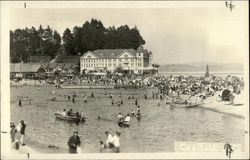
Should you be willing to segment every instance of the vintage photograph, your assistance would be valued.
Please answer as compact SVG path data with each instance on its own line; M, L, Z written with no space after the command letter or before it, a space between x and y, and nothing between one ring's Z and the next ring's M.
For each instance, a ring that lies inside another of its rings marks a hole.
M5 24L1 23L1 33L9 37L5 39L1 38L1 94L1 130L2 148L1 158L7 159L13 155L32 159L32 155L41 154L69 154L84 158L84 154L104 155L108 153L112 155L151 153L153 154L162 153L168 158L168 154L180 158L209 158L209 157L226 159L249 158L249 117L248 62L249 56L248 5L247 1L218 1L204 2L200 1L188 2L183 1L153 2L100 2L28 2L1 2L7 20Z

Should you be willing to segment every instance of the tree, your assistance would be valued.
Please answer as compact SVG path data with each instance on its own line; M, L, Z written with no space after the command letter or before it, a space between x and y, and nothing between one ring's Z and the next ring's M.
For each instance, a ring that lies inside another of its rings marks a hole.
M82 43L81 34L81 28L77 26L76 25L73 29L73 41L74 49L76 54L80 53L84 51Z
M69 55L75 55L75 52L73 40L73 36L70 30L70 29L67 28L64 32L63 35L63 43L65 50L66 54Z
M10 31L10 54L11 62L15 62L15 63L23 61L24 62L29 62L29 57L32 56L41 56L45 55L50 56L53 58L58 51L61 45L61 39L60 35L57 31L53 31L48 25L46 29L45 29L40 25L37 31L34 27L22 29L17 29L14 31Z

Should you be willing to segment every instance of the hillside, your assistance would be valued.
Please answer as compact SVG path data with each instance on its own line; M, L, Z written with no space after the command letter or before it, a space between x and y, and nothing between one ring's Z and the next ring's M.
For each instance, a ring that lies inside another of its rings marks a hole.
M242 64L232 63L204 63L206 64L199 62L193 62L195 63L183 64L173 64L161 65L159 69L160 72L179 72L184 71L182 72L199 71L205 71L206 69L206 65L208 64L209 66L209 70L212 71L244 71L244 65Z

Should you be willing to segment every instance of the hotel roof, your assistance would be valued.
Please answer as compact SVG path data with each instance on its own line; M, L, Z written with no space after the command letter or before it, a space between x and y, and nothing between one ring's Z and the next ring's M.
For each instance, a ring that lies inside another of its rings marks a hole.
M96 50L92 52L90 53L92 53L99 58L105 57L106 58L115 58L122 54L122 53L126 51L135 56L136 52L134 49L103 49L101 50Z

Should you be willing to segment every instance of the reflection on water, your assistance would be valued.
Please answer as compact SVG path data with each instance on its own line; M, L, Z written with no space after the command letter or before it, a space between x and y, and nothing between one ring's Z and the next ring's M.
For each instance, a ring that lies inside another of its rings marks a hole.
M83 143L82 148L83 152L99 152L99 140L105 140L104 132L107 130L114 134L117 130L121 132L120 141L121 152L169 152L174 151L174 142L177 141L224 142L244 144L244 120L226 115L222 115L217 113L199 108L191 108L187 109L183 108L170 109L163 103L158 107L159 100L151 99L144 100L142 93L145 91L137 91L138 100L142 113L141 119L132 118L130 128L121 128L117 125L116 120L117 113L121 112L124 115L136 109L134 104L134 100L128 100L128 95L133 91L115 90L107 90L107 93L113 93L115 101L119 100L118 93L122 93L124 104L119 107L116 105L111 105L111 101L108 95L104 95L104 90L73 90L57 89L46 87L39 89L31 87L25 87L23 88L11 88L11 102L17 102L19 96L27 96L32 99L31 104L25 104L21 107L17 107L17 103L11 103L11 121L17 123L23 119L27 124L27 136L41 145L47 146L50 145L60 146L60 148L67 148L67 141L74 131L78 131ZM74 123L56 119L54 115L57 111L61 111L65 108L67 111L71 108L75 111L84 111L87 118L85 123ZM67 100L67 95L73 91L77 93L76 102L72 103ZM89 95L88 103L84 103L83 96L85 94ZM48 98L52 98L53 96L57 96L57 101L47 101ZM90 97L91 91L94 91L95 98ZM55 95L50 94L55 89ZM100 121L96 118L100 116Z

